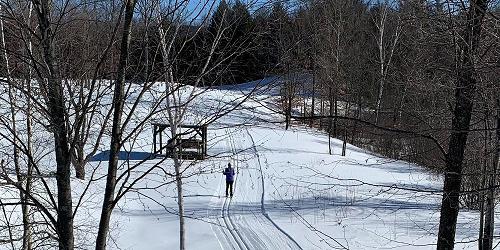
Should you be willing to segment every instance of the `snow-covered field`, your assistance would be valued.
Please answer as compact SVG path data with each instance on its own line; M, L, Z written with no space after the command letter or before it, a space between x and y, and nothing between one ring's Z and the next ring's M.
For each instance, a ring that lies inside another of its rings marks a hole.
M332 139L334 155L328 155L328 138L324 133L306 127L294 126L288 130L284 130L283 118L270 112L275 108L275 97L261 94L247 101L244 105L225 116L209 127L209 154L213 157L189 167L185 174L190 177L184 180L187 232L187 249L418 249L434 249L439 219L441 178L427 173L419 167L405 162L383 158L349 144L346 157L340 156L342 141ZM169 159L160 164L161 169L155 170L132 189L119 203L112 216L109 248L147 250L178 248L178 222L175 184L169 184L173 179L163 173L174 171ZM94 176L96 180L90 186L77 214L75 225L81 225L77 232L77 243L83 248L92 248L93 236L97 228L105 179L98 179L106 170L107 162L91 161L87 176ZM250 88L246 84L244 89L238 87L207 91L192 104L191 117L200 117L221 105L231 105L241 99ZM475 212L464 211L460 213L457 231L457 249L476 248L478 216ZM236 167L235 195L233 199L224 198L224 178L222 171L229 161ZM139 143L132 145L132 151L147 153L151 152L151 129L146 127ZM76 180L73 184L75 194L81 194L88 182ZM139 174L160 161L156 159L142 164L133 174Z
M203 169L202 173L186 180L187 242L188 249L428 249L435 248L436 236L439 218L440 189L442 180L409 163L382 158L349 144L346 157L340 156L341 141L333 139L334 155L328 155L328 138L321 132L297 126L286 131L283 124L262 122L283 119L272 114L266 106L272 104L272 97L258 96L253 100L249 101L241 108L223 118L209 130L210 145L209 154L216 154L220 156L195 165L192 170ZM147 195L156 201L130 195L113 216L115 227L112 234L120 249L175 249L178 245L178 220L176 215L175 192L173 184ZM477 237L477 213L464 211L460 215L457 233L458 249L476 248L476 242L468 243ZM193 110L200 111L221 100L229 101L242 94L237 87L232 89L214 90L204 94ZM237 174L234 199L224 198L224 178L221 172L229 161L236 166Z

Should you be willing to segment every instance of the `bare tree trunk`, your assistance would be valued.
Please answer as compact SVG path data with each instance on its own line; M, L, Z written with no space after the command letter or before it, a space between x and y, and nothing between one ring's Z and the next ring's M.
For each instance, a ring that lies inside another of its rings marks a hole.
M347 137L348 139L347 132L347 127L345 127L344 134L344 136L342 148L342 156L346 156L346 151Z
M381 106L381 102L385 86L385 61L384 40L385 26L385 22L387 15L387 5L383 4L380 11L381 11L379 23L377 24L378 32L378 38L377 42L379 55L379 63L380 69L379 74L380 72L379 86L377 98L375 112L376 110L375 120L375 124L378 124L379 118L379 114Z
M145 67L144 72L144 81L147 82L149 81L149 73L150 73L149 69L150 65L150 61L149 56L150 58L149 43L149 24L150 22L147 10L145 10L144 17L143 16L145 29L144 39L143 44L144 42L143 48L145 57L144 60Z
M171 95L166 97L166 101L168 120L170 127L170 133L173 145L172 154L172 158L174 162L175 175L175 179L177 191L177 199L179 223L179 250L185 250L185 226L184 209L182 173L181 169L182 163L178 157L181 157L182 151L181 139L177 133L179 123L182 119L183 113L180 94L176 92L176 86L170 59L170 54L172 46L172 42L175 41L177 33L175 32L170 43L167 43L166 38L167 33L166 33L161 24L161 18L159 21L158 32L160 36L161 53L162 53L164 69L165 73L166 95ZM177 26L174 30L179 31Z
M379 87L375 111L376 112L375 119L375 124L378 124L379 120L379 117L383 95L385 88L388 72L396 46L397 46L402 27L400 23L397 24L395 33L391 42L388 53L386 47L386 43L384 43L384 38L386 34L386 23L389 12L388 7L388 3L386 2L382 4L380 11L380 19L375 24L378 30L377 43L379 55L379 65L380 67L379 72L380 76L379 83Z
M325 108L324 93L320 98L320 114L323 116L325 113Z
M314 117L315 113L315 91L316 79L316 75L314 63L313 64L313 77L312 88L312 92L311 99L312 97L311 110L310 117ZM314 121L314 119L312 119L311 118L309 127L313 127Z
M27 144L27 151L28 155L32 155L32 134L33 136L32 128L32 117L30 96L31 94L31 75L29 73L27 83L27 93L28 97L26 98L27 104L26 114ZM32 240L31 236L32 234L30 214L30 208L27 204L23 204L22 207L23 223L24 227L23 236L23 250L32 250ZM26 186L25 188L27 193L31 193L32 178L33 170L32 162L28 160L27 165ZM28 204L29 200L28 197L24 196L24 202Z
M328 99L329 97L329 113L330 119L329 117L328 135L328 140L329 152L330 156L332 154L331 137L332 124L333 106L332 88L333 87L329 86Z
M333 120L333 137L336 138L338 137L338 130L337 125L338 121L337 116L338 118L338 96L335 90L335 93L333 94L334 116L335 116Z
M460 66L457 70L458 74L455 91L455 107L452 122L452 127L448 153L446 159L446 170L443 191L439 229L437 245L437 250L449 250L454 248L454 244L457 218L459 210L459 199L462 180L462 174L464 154L472 112L476 81L474 62L474 53L479 45L482 22L487 9L487 5L486 0L471 1L467 17L467 22L465 27L463 40L460 44L462 55Z
M379 84L379 88L377 97L376 110L375 108L376 113L375 118L375 124L378 124L382 98L384 90L385 84L385 80L383 75L380 79ZM381 71L383 71L383 66L381 66Z
M286 98L285 96L286 102L286 120L285 129L288 130L291 121L292 103L292 83L290 75L290 66L291 65L287 64L287 79L288 77L285 87L285 92Z
M483 249L487 250L491 250L493 245L494 225L495 194L496 176L497 170L499 166L500 146L500 99L496 99L496 104L497 111L496 118L496 137L494 158L493 159L492 172L489 178L489 187L486 199L486 208L483 239L482 245Z
M356 116L357 120L354 121L354 124L351 139L351 144L355 144L356 138L358 131L358 121L356 121L361 119L361 107L361 97L358 93L357 100Z
M177 196L177 200L179 212L179 227L180 225L179 234L179 238L180 242L179 249L181 250L185 250L185 224L184 211L183 192L183 188L181 168L181 164L178 157L176 149L174 154L177 155L173 157L175 169L176 176Z
M70 167L71 169L71 159L68 142L68 133L66 125L66 120L62 80L61 80L58 66L55 60L53 40L54 36L52 28L50 15L51 11L51 2L48 0L32 1L38 17L38 29L39 27L43 59L48 73L47 82L48 108L51 128L54 135L55 150L57 170L56 169L57 195L58 204L57 211L57 229L59 249L64 250L72 250L74 247L73 222L73 218Z
M290 85L288 90L287 101L287 114L286 131L289 127L291 122L292 104L292 86Z
M27 64L28 69L28 73L26 79L26 114L27 152L28 155L32 155L33 147L32 138L33 134L32 127L32 109L31 105L32 85L32 72L31 65ZM32 250L32 232L30 214L30 208L27 204L23 204L22 207L23 223L24 227L23 234L23 250ZM31 161L27 161L27 169L26 184L25 188L27 193L30 194L31 192L32 179L33 169L33 165ZM31 20L33 5L30 1L29 6L28 20ZM28 54L32 54L32 44L30 39L28 43ZM28 203L29 199L26 195L24 202Z
M397 118L396 126L399 126L401 123L403 111L405 99L407 91L407 85L405 85L403 91L400 101L399 105L398 109L399 107Z
M9 102L10 106L11 123L13 134L12 142L13 146L13 159L17 180L20 184L24 182L20 166L19 159L19 152L17 139L16 112L15 108L16 106L16 96L13 84L12 77L10 69L10 65L6 46L4 26L4 22L2 17L0 17L0 31L3 54L5 66L7 77ZM19 197L21 202L21 206L23 222L23 241L22 250L31 249L31 244L29 213L29 209L26 203L27 200L25 194L21 191L19 191ZM9 228L9 233L11 233L10 226ZM0 5L0 13L2 9ZM13 242L12 235L10 235L12 240Z
M115 193L117 169L118 169L118 157L121 146L122 134L122 129L121 124L124 102L124 87L125 83L126 67L128 63L128 59L132 22L136 0L127 0L125 3L125 15L120 52L120 56L117 77L115 84L113 99L113 120L111 136L111 141L109 161L106 185L98 233L96 241L96 250L102 250L106 249L107 237L109 230L109 225L112 212L115 205L114 199Z
M74 140L71 142L75 145L72 148L72 163L75 170L76 178L83 180L85 179L85 155L84 155L86 127L87 123L87 118L86 109L81 106L85 101L85 95L84 84L80 84L79 88L80 88L78 97L78 101L79 105L75 105L75 116L80 117L81 121L80 125L77 127L81 128L76 130L74 134Z
M346 151L348 136L348 132L349 126L347 125L351 122L349 121L345 121L344 124L343 142L342 147L342 156L346 156ZM348 117L349 117L350 113L349 111L350 109L350 102L347 102L346 104L345 111L343 115L343 116Z
M302 106L301 110L303 118L304 117L306 117L306 115L307 107L306 109L307 103L306 105L307 99L307 93L305 84L302 84Z
M484 150L483 159L483 167L481 175L481 183L480 188L482 189L486 188L486 183L488 167L488 133L489 135L488 128L488 122L489 118L487 109L485 109L484 126L484 138L483 142L484 142L483 146ZM480 216L479 230L478 245L478 249L481 250L483 249L483 244L484 222L485 200L485 192L483 191L478 193L479 204Z

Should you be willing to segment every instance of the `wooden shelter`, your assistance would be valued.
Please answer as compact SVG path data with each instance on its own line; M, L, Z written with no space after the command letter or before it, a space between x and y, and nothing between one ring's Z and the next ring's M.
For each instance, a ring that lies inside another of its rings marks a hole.
M176 140L167 137L167 141L164 141L164 130L170 126L169 124L161 123L152 123L153 127L153 148L155 157L172 157L174 152L177 152L177 154L180 159L195 160L202 160L206 158L207 154L207 125L180 125L177 127L181 130L178 134Z

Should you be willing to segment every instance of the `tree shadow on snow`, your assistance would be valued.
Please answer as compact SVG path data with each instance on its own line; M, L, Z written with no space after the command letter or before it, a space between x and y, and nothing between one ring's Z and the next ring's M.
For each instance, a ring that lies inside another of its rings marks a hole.
M155 158L153 154L148 152L136 152L132 151L130 152L124 151L120 151L118 155L119 160L142 160ZM90 161L108 161L109 159L110 152L111 151L108 150L101 152L93 156Z

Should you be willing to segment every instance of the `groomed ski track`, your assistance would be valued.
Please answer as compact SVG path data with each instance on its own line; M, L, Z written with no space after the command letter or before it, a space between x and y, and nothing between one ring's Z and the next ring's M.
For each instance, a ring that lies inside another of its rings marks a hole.
M300 245L288 234L274 222L266 212L265 207L265 184L264 180L265 176L262 171L261 158L250 132L245 128L242 130L226 130L227 139L226 142L227 146L231 151L231 156L229 160L235 168L236 174L234 186L235 198L225 198L225 182L224 177L221 173L218 189L214 195L210 202L210 211L209 215L212 222L212 230L217 238L222 249L239 249L243 250L258 249L302 249ZM252 149L244 153L240 151L246 147ZM252 145L244 145L244 142L248 142Z

